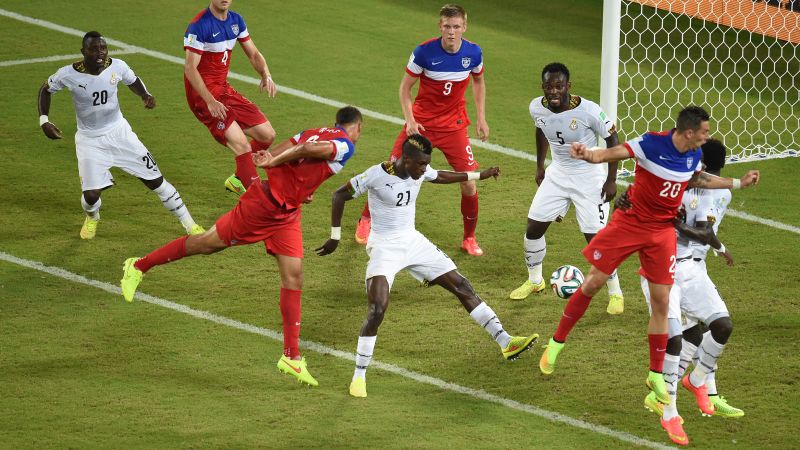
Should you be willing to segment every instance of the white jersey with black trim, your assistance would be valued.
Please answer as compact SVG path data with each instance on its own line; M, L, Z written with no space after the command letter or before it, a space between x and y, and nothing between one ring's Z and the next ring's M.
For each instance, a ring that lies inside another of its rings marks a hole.
M90 136L98 136L104 134L125 120L120 109L117 94L119 82L129 86L136 81L137 77L127 64L122 60L109 58L106 66L100 74L94 75L87 73L82 61L62 67L54 74L48 78L48 92L54 93L65 88L70 91L75 108L78 132Z
M697 195L702 198L697 202L705 209L697 213L695 220L700 221L711 222L715 234L717 234L722 220L726 212L732 198L732 194L730 190L726 189L703 189L696 188L687 190L687 194L697 191ZM704 245L698 242L690 241L690 247L693 258L705 259L709 250L711 249L710 245Z
M552 162L550 166L560 169L563 174L584 174L592 172L604 172L604 165L592 164L582 160L572 159L570 153L572 143L577 142L583 143L588 147L595 147L598 143L597 138L598 134L602 139L608 138L615 129L614 123L602 110L599 105L589 100L573 95L570 99L570 109L559 113L552 112L547 106L547 100L542 96L533 99L528 107L535 126L543 132L549 143Z
M428 166L423 176L416 180L410 177L403 179L394 174L393 162L385 162L373 166L350 180L354 198L367 192L371 218L371 233L381 236L388 236L400 234L415 230L415 206L422 182L435 180L438 176L438 171Z

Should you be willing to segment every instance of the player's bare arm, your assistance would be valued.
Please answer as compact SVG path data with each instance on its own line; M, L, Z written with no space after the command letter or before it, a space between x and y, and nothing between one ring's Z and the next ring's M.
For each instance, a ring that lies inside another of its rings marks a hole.
M412 77L406 73L401 81L399 89L399 97L402 110L406 123L406 131L407 135L418 134L426 130L422 125L417 123L413 114L413 99L411 90L414 85L418 81L418 77Z
M470 180L469 172L439 171L437 171L438 174L437 179L430 181L435 184L447 184L458 183ZM500 167L492 167L479 172L479 180L484 180L492 177L496 178L500 176Z
M275 97L277 91L277 87L272 78L266 61L262 53L257 48L251 39L244 42L239 42L251 65L261 78L259 85L259 90L262 92L266 92L271 97Z
M268 168L275 167L281 164L305 158L329 160L335 150L335 145L329 141L311 142L307 141L300 144L295 145L287 149L276 156L271 152L262 152L268 156L263 159L256 156L253 160L257 167Z
M320 256L324 256L334 252L338 246L340 239L339 239L341 231L341 222L346 202L354 198L355 190L350 181L342 186L333 193L331 220L332 233L331 238L326 241L322 246L315 249L315 253Z
M485 142L489 136L489 127L485 117L485 101L486 93L485 78L483 74L473 76L473 84L472 88L476 109L477 121L476 126L478 138Z
M40 88L38 95L38 107L40 118L40 125L45 135L51 139L61 139L62 137L61 130L54 124L50 122L48 117L51 101L51 94L49 91L49 86L46 81Z
M705 172L696 173L689 181L688 186L690 188L696 187L708 189L728 189L743 188L756 185L760 178L760 172L757 170L749 170L743 177L739 179L719 177Z
M545 161L547 156L547 152L549 148L549 142L544 133L540 128L536 127L536 138L537 158L536 162L537 168L535 179L537 186L540 186L546 176L545 167Z
M223 104L214 98L208 89L197 68L201 60L201 55L186 49L186 54L184 72L192 87L207 104L210 114L215 118L221 120L225 119L228 108Z
M589 148L584 144L577 142L573 142L570 151L571 158L583 160L595 164L620 161L631 158L625 145L619 145L609 148L604 149L600 148Z
M676 220L674 224L679 233L691 240L706 245L710 245L714 250L718 251L722 248L722 244L716 235L713 229L713 222L701 221L697 221L694 227L688 225L682 220ZM726 260L727 265L734 266L734 260L731 254L725 248L725 251L719 252Z
M150 109L155 108L156 104L155 98L149 93L141 78L137 77L133 83L127 87L143 100L145 108Z
M618 166L618 161L610 161L608 164L607 178L602 188L601 197L605 202L610 202L616 196L617 190L616 177ZM619 145L619 140L617 132L613 128L608 138L605 138L606 148L611 148Z

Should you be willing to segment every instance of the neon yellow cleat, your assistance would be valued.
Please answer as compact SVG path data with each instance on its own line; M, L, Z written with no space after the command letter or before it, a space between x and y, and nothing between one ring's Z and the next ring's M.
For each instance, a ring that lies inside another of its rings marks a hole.
M94 219L88 216L86 216L84 223L80 231L80 235L81 239L87 240L95 238L97 226L99 222L99 219Z
M545 288L545 282L543 278L539 283L534 283L530 280L526 280L521 286L511 292L509 296L512 299L517 300L521 300L527 298L530 294L542 292Z
M318 386L318 382L314 378L307 370L305 358L298 360L293 360L284 355L278 361L277 366L280 371L293 376L298 379L298 382L305 383L311 386Z
M656 400L666 405L670 405L671 400L666 388L666 384L663 378L663 374L659 372L655 372L651 370L646 380L646 384L653 392L656 398Z
M232 175L226 179L224 183L225 189L239 196L240 196L246 192L246 188L239 179L234 175Z
M553 338L550 338L548 345L544 346L545 350L543 353L539 363L540 371L546 375L552 374L555 369L555 363L558 356L565 344L556 342Z
M623 295L619 294L614 294L609 296L609 302L607 308L607 313L611 315L618 315L624 313L624 299Z
M194 224L187 232L188 235L199 235L205 233L206 230L201 226L197 224Z
M724 397L716 395L710 395L709 398L715 409L713 415L726 418L739 418L745 415L744 411L740 409L729 405Z
M364 377L356 377L351 383L349 388L349 392L351 396L364 398L367 397L366 385L366 381Z
M503 357L508 360L514 360L518 358L520 354L527 350L535 343L539 336L538 334L533 334L530 336L514 337L512 336L508 346L502 349Z
M644 405L647 410L657 414L661 417L663 414L663 404L658 401L654 392L652 391L644 398Z
M143 273L133 265L139 260L139 258L133 257L128 259L124 262L123 271L123 277L120 283L122 294L127 302L132 302L137 288L143 277Z

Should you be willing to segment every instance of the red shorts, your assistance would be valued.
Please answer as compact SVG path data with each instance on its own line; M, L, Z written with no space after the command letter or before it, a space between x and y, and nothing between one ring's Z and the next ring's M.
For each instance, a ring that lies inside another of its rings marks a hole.
M249 244L264 241L267 253L274 255L281 255L303 258L303 248L300 218L300 209L288 210L281 206L269 193L268 181L263 181L262 186L252 185L240 198L236 206L230 211L218 219L216 223L217 233L224 242L230 246Z
M676 259L676 232L671 224L645 225L616 210L609 224L598 232L582 252L589 263L606 274L610 274L631 254L638 251L641 267L639 273L649 281L658 284L673 284Z
M430 140L433 147L437 148L442 151L451 167L456 171L463 172L474 171L478 169L479 165L474 157L468 135L467 127L459 130L442 132L434 131L427 131L420 133ZM392 160L399 159L402 153L402 145L407 137L406 130L406 126L404 126L396 141L392 150Z
M221 121L211 116L206 103L194 90L187 90L187 100L190 108L199 121L206 125L213 137L222 145L226 145L225 133L233 121L237 122L242 129L247 129L267 122L267 119L257 106L228 85L217 93L215 89L214 97L228 108L225 119Z

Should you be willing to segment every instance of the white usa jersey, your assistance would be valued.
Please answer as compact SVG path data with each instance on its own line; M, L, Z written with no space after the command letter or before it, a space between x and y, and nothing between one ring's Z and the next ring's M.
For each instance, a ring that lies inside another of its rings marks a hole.
M731 191L724 189L704 189L695 188L686 190L682 199L682 205L686 213L685 223L692 227L697 227L697 222L711 222L713 230L717 233L722 219L731 200ZM678 258L691 257L705 259L710 246L693 241L678 233L677 249L676 254Z
M615 129L613 121L604 113L598 104L586 99L572 95L570 99L570 109L556 114L547 107L547 100L542 96L533 99L528 108L536 128L541 129L549 143L552 163L550 167L560 168L565 174L583 174L593 172L602 172L606 169L602 165L589 163L585 161L570 158L571 144L575 142L583 143L588 147L593 147L597 145L597 136L608 138Z
M405 233L415 230L415 206L422 182L435 180L438 176L438 172L429 166L423 176L416 180L410 177L405 179L395 176L393 162L385 162L369 168L349 181L353 189L353 198L368 192L369 209L372 219L370 232L380 236L388 236Z
M137 77L127 64L122 60L109 58L107 65L99 75L93 75L86 72L82 61L77 63L64 66L48 78L48 91L52 94L65 88L71 92L73 103L75 107L78 131L89 136L99 136L112 129L124 120L119 106L117 94L118 83L129 85L133 84Z

